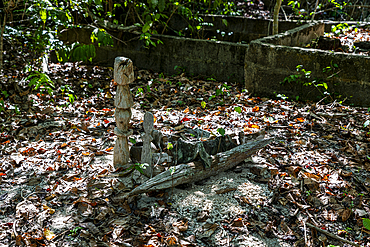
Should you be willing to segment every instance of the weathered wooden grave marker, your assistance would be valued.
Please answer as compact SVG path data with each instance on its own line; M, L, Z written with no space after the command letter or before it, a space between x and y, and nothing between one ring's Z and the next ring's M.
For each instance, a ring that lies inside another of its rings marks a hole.
M114 80L117 84L117 89L115 99L115 119L117 126L114 131L117 136L116 142L114 148L114 156L113 160L114 168L124 167L128 164L130 156L129 151L128 140L128 136L132 135L132 130L129 130L128 128L131 117L131 108L133 105L133 101L132 96L130 92L129 84L134 81L134 77L133 64L131 60L127 58L123 57L116 57L114 67Z
M146 169L146 174L151 178L153 174L152 159L151 144L151 140L152 142L153 138L151 134L153 130L154 126L154 117L152 113L148 112L146 112L144 116L144 120L143 124L144 132L142 135L143 145L141 156L141 162L149 165Z

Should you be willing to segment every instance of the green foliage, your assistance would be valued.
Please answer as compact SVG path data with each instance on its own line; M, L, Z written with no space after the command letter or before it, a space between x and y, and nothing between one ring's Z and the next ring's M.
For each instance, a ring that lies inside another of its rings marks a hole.
M35 71L29 75L29 76L25 79L30 81L28 85L29 87L33 87L33 89L31 90L43 92L46 90L49 95L52 96L53 94L54 85L52 81L47 74L37 71Z
M78 232L79 231L85 228L82 227L75 227L74 229L70 230L71 233L67 236L71 236L77 234Z
M69 103L65 104L65 106L68 106L69 104L73 104L75 100L75 96L73 95L74 91L71 89L70 85L62 85L60 88L60 89L62 92L62 96L64 99L64 94L66 93L68 97Z
M205 0L200 2L169 0L110 1L108 5L107 1L97 0L25 0L25 9L17 10L22 12L22 22L28 20L27 25L6 25L5 29L4 38L11 38L15 36L23 42L37 56L47 53L52 50L56 50L57 57L60 62L70 61L75 63L81 61L85 62L92 61L96 54L94 45L88 44L81 44L77 43L69 45L65 45L59 39L61 32L73 28L80 28L86 24L96 27L91 35L91 42L100 46L109 46L113 45L113 39L105 29L113 26L130 26L135 25L140 27L141 34L139 38L142 40L145 47L155 46L163 42L154 38L152 34L163 33L168 29L168 23L174 14L180 14L191 23L196 20L200 23L195 26L189 25L186 29L192 34L198 34L205 26L213 24L203 22L202 18L199 18L198 13L220 14L227 15L240 15L234 3L224 0ZM182 35L187 30L180 30L177 34ZM228 24L226 20L222 19L223 25L227 26Z
M186 69L183 67L179 66L175 65L177 66L174 66L174 69L177 73L179 76L181 73L185 73Z
M99 28L95 28L90 37L92 42L92 43L97 42L99 47L104 46L113 46L113 40L111 36L103 29Z
M173 149L173 144L171 143L167 143L167 149L169 150Z
M5 111L5 104L3 99L0 99L0 113L4 111Z
M69 61L75 63L81 61L85 62L89 61L92 62L92 60L96 55L95 50L95 46L92 44L87 45L78 43L77 41L70 46L71 47L65 46L64 49L58 50L56 51L57 57L59 62L65 62Z
M217 131L221 136L224 136L225 134L225 129L221 128L218 128Z
M348 2L343 2L343 5L334 0L327 0L334 5L334 6L339 8L342 9L343 9L343 7L347 5Z
M70 85L62 85L60 88L60 89L62 92L62 97L64 97L64 94L67 93L67 95L72 94L75 92L72 90Z
M327 81L334 77L338 75L340 71L336 72L336 70L339 68L337 64L330 63L332 64L329 66L324 67L322 70L324 74L328 74L324 79L322 78L316 78L312 79L311 76L312 72L307 70L303 68L303 65L297 65L296 67L297 73L295 74L290 75L284 78L283 82L279 83L283 85L287 83L298 83L308 87L309 86L314 86L320 93L323 97L330 96L330 99L331 98L328 86ZM296 100L300 99L297 95Z
M149 166L149 164L145 164L135 163L136 164L132 165L133 168L137 170L142 174L145 175L144 171L142 170L145 169Z
M150 165L143 163L145 164L136 163L134 164L133 164L128 168L124 171L126 172L129 171L133 169L135 169L141 173L141 174L145 175L144 171L142 170L144 170Z
M331 30L335 35L335 36L339 36L340 34L345 32L345 31L349 30L350 27L349 26L347 23L340 23L336 25L332 25Z
M171 167L169 168L171 176L173 175L176 169L176 167Z
M242 110L241 107L235 107L234 110L240 114L241 114Z
M132 144L136 144L136 140L133 138L129 138L129 140Z
M137 97L144 94L144 89L142 88L138 88L135 94L135 97Z
M225 95L230 96L231 92L230 93L231 86L228 86L227 83L225 83L221 85L216 88L216 92L215 92L216 94L215 95L211 95L209 98L209 100L213 100L211 99L218 97L216 96L227 94Z
M366 218L363 218L363 226L368 230L370 230L370 219Z
M1 90L1 94L6 98L10 97L9 96L8 92L4 90Z
M70 103L73 104L75 100L75 96L72 94L68 94L68 98Z
M308 16L304 10L302 11L300 4L300 2L298 1L289 1L288 4L289 5L293 8L292 9L296 16L302 19L308 19Z

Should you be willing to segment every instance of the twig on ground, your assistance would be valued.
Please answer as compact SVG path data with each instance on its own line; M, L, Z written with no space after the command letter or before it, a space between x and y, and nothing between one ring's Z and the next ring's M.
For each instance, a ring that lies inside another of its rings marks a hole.
M357 244L345 239L335 235L327 231L313 225L309 223L306 223L306 225L312 228L313 228L318 231L334 239L344 242L353 246L359 247L362 245Z
M52 239L52 243L53 242L68 232L70 232L69 228L68 230L66 230L62 232Z
M13 228L14 236L17 237L18 235L16 231L16 224L17 224L19 220L15 220L13 224Z

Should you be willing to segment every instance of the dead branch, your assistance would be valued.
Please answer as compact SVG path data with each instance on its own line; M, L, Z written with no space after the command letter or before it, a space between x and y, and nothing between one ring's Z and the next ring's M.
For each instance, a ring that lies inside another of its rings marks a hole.
M152 191L165 189L182 184L196 182L215 175L234 167L242 162L247 158L271 142L273 138L268 139L263 139L245 143L230 150L211 156L211 166L205 169L201 162L193 162L185 164L181 164L173 167L161 173L137 187L129 193L129 196L148 192Z
M360 247L360 245L352 242L350 241L333 234L327 231L313 225L309 223L306 223L306 225L326 235L334 239L344 242L353 246Z

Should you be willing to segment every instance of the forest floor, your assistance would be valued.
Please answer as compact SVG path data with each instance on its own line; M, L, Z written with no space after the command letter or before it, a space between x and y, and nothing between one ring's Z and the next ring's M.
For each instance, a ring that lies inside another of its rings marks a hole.
M337 102L300 102L253 97L236 85L207 78L188 78L182 72L172 76L143 70L135 71L135 80L130 86L134 101L132 112L130 145L140 140L144 112L151 111L155 118L155 129L161 131L165 140L172 136L181 136L186 129L201 129L217 137L222 130L236 140L241 130L246 136L262 131L275 140L235 168L199 182L126 198L121 196L148 179L135 169L125 177L113 167L113 149L115 141L114 99L116 88L114 84L112 68L106 68L50 64L48 75L56 83L53 97L37 91L26 91L26 87L8 85L23 85L17 79L23 77L10 68L1 76L3 82L1 90L8 94L0 114L0 246L28 245L35 246L248 246L370 246L370 199L369 108L342 105ZM157 152L169 152L166 146ZM169 163L160 168L168 170Z

